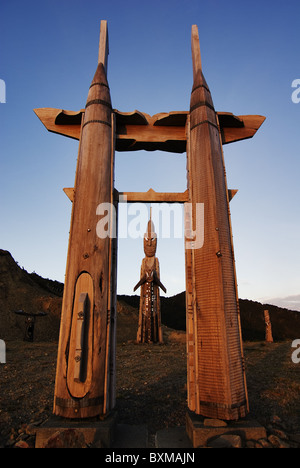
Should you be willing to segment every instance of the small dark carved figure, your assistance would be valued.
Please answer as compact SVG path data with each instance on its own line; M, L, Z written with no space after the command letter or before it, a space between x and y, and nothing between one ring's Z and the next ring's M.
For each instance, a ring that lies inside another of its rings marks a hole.
M14 312L19 315L25 316L25 326L24 341L33 342L34 340L34 333L35 323L36 317L40 316L44 316L48 314L42 312L36 313L38 314L33 314L25 312L22 310L21 310Z

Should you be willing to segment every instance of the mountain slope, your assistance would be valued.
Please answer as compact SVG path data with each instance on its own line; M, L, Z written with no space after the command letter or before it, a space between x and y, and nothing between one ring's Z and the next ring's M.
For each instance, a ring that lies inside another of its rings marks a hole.
M57 339L60 319L61 298L41 285L25 270L19 267L9 252L4 250L0 250L0 338L5 340L22 339L25 331L25 317L16 315L15 311L22 310L27 313L36 314L43 312L48 315L36 319L35 330L35 340L50 341Z
M63 289L63 283L43 278L34 273L29 274L26 270L20 268L8 251L0 250L0 339L8 340L23 339L25 328L25 318L15 314L16 310L23 310L28 313L37 314L42 311L48 315L36 318L35 335L35 341L49 341L58 340ZM300 339L300 313L270 305L264 305L258 302L240 299L240 308L243 340L265 340L264 309L268 309L270 315L274 340L278 341L288 339ZM121 341L134 340L136 336L138 321L139 296L119 295L117 301L118 319L117 340ZM177 330L185 330L185 291L172 297L161 297L161 306L162 322L165 326Z
M300 313L296 311L280 308L274 305L262 304L258 302L244 299L239 300L243 340L265 340L265 334L264 309L269 310L272 327L273 339L277 341L288 339L294 340L300 337ZM161 297L161 305L162 323L171 328L179 330L185 330L186 325L185 304L185 291L169 298ZM139 296L121 296L124 301L131 305L135 305L139 303Z

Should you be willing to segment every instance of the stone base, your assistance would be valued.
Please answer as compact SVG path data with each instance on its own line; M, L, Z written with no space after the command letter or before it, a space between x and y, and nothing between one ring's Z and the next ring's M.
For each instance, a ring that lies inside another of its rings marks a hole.
M35 448L82 448L87 446L101 448L110 448L113 444L115 433L117 418L117 414L112 411L104 420L78 420L66 419L55 416L51 418L42 426L36 431L36 437Z
M185 426L175 426L177 427L165 428L160 430L156 433L155 440L155 448L168 448L170 449L177 448L183 449L184 448L192 448L191 442L187 435Z
M247 417L237 421L219 421L219 425L217 420L210 420L191 412L187 412L186 417L186 432L194 448L202 446L207 446L207 443L212 439L225 434L239 435L243 440L259 440L267 437L266 429L256 421L252 420Z
M137 425L121 424L117 424L115 438L114 442L111 447L112 448L124 449L125 448L148 448L148 430L147 425Z

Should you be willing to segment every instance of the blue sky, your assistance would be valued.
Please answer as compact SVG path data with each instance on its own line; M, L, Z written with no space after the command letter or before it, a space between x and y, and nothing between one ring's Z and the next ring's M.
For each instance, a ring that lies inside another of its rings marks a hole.
M24 269L64 282L71 209L71 204L62 189L74 185L78 142L47 131L33 112L33 108L46 107L79 110L85 106L88 89L97 65L100 20L108 20L110 54L108 64L108 75L113 107L126 113L135 109L151 114L188 109L192 84L191 29L193 24L198 25L204 75L211 90L216 110L237 114L258 114L266 116L266 120L253 139L224 146L228 186L240 190L231 203L231 212L239 292L241 298L278 303L300 311L300 186L299 182L300 164L300 104L292 102L292 81L300 78L299 41L300 1L257 0L249 1L198 0L122 1L66 0L38 1L2 0L0 7L1 16L0 78L6 82L6 103L0 103L0 248L8 250ZM151 188L161 191L184 191L186 187L185 155L140 152L116 154L116 189L128 191L145 191ZM158 239L157 255L160 261L162 280L171 296L185 289L183 239ZM140 264L144 255L142 239L119 239L118 293L130 294L139 277Z

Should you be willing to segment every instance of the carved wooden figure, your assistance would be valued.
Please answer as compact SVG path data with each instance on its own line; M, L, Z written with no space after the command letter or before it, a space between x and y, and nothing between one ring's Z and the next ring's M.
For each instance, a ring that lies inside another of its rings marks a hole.
M141 287L140 297L139 318L137 337L137 342L142 343L158 342L162 344L163 338L161 324L160 301L160 294L159 287L166 293L166 289L160 281L159 259L155 256L157 245L157 236L155 232L154 224L150 214L150 219L147 227L147 231L144 236L144 247L145 257L142 262L140 280L135 287L134 291Z
M22 311L24 310L15 311L15 313L19 315L25 316L25 326L24 341L33 342L34 340L34 332L36 320L37 317L45 316L48 314L44 312L41 312L35 314Z

